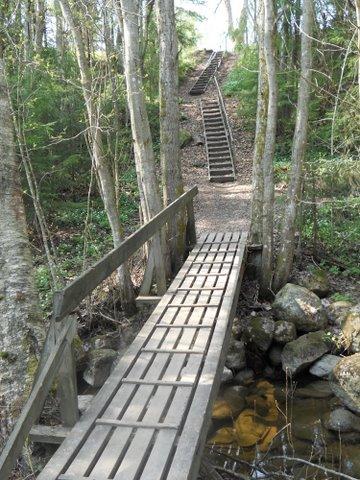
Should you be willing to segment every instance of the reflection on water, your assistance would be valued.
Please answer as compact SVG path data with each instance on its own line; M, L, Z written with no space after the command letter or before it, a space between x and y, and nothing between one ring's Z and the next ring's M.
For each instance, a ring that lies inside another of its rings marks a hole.
M356 431L341 434L328 430L323 426L324 420L331 410L339 405L326 382L322 381L305 384L298 388L288 389L282 384L272 384L266 380L259 380L248 387L238 386L227 386L221 390L213 410L213 422L208 438L208 444L214 456L220 445L223 452L231 452L232 456L250 462L269 451L271 455L285 455L291 457L299 457L335 470L339 470L356 478L360 478L360 433ZM325 473L307 466L293 464L285 466L291 469L294 478L315 478L319 479L334 478ZM284 466L283 461L278 460L280 470ZM220 458L215 458L217 464Z

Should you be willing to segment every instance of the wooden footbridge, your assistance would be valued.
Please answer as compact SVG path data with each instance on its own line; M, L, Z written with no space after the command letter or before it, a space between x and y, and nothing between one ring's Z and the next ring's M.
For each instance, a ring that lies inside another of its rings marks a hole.
M193 199L197 193L196 186L180 197L55 296L53 318L44 348L43 356L31 394L0 458L0 479L7 480L29 434L39 441L62 443L53 457L38 476L39 480L182 480L196 479L205 442L213 402L219 385L244 268L247 234L243 232L208 233L196 239ZM72 341L76 331L76 322L70 314L82 300L144 244L157 234L173 216L184 210L187 212L187 242L190 252L181 269L147 321L85 413L79 419ZM58 387L61 415L64 425L56 427L32 426L37 422L47 395L56 378Z

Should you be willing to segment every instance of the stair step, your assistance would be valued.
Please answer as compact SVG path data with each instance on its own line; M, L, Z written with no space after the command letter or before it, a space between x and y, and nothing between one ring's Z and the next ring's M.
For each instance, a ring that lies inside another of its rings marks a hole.
M211 175L210 178L210 182L217 182L222 183L231 182L235 180L235 176L232 174L230 174L228 175L215 176Z

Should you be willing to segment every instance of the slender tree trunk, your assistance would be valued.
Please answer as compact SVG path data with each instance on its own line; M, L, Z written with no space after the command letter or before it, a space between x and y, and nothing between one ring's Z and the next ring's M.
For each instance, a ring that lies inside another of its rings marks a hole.
M275 150L277 118L277 90L276 67L274 38L275 18L273 0L264 0L265 21L264 26L264 51L266 62L266 66L269 92L265 141L264 149L263 162L264 196L263 229L262 273L260 285L261 289L261 296L266 297L271 297L271 288L273 261L273 231L274 209L274 193L273 162Z
M56 45L56 49L61 62L62 63L64 56L65 49L64 34L64 29L63 20L59 3L59 0L54 0L54 11L56 23L55 41Z
M231 33L233 32L234 28L233 15L232 11L231 0L224 0L225 5L227 13L228 23L228 32Z
M10 105L6 83L4 61L0 57L0 214L0 378L0 444L1 437L5 437L20 412L25 395L29 393L33 375L36 369L37 356L43 335L34 283L32 262L28 239L25 212L20 181L19 161L16 155Z
M266 63L264 53L264 8L261 2L258 18L259 22L257 30L258 40L259 69L258 80L257 114L256 121L256 129L254 147L252 183L252 200L251 223L250 232L251 238L251 242L255 244L261 244L263 236L263 196L264 192L263 171L263 158L265 141L266 127L266 119L268 99L268 85L266 71Z
M157 20L159 37L159 55L160 59L159 72L160 122L160 155L162 171L163 197L165 206L169 204L184 192L180 160L179 137L179 115L178 68L178 45L175 19L174 0L157 0L156 5ZM176 218L169 224L168 234L170 238L170 253L172 270L175 274L182 264L185 248L185 221L183 213Z
M243 0L242 10L241 11L239 19L239 32L238 41L242 44L246 44L247 42L247 31L248 11L248 0Z
M358 79L359 97L359 105L360 103L360 0L355 0L356 13L357 25L357 39L358 59Z
M39 54L42 50L45 31L46 26L45 21L45 0L36 0L35 5L35 52Z
M123 17L123 33L125 65L125 73L127 88L128 103L130 111L131 125L134 143L135 160L139 186L143 203L142 207L145 220L149 220L161 210L162 205L156 171L150 127L146 109L141 70L141 61L139 35L139 22L138 18L139 6L138 0L120 0ZM158 291L161 295L166 289L166 273L164 249L161 240L161 234L155 236L152 245L155 261L155 269Z
M81 79L82 89L87 112L92 154L96 170L99 185L105 208L112 232L113 240L115 248L123 241L122 234L122 227L120 221L118 208L116 200L114 181L110 168L103 152L103 146L101 130L99 124L99 116L96 104L92 90L92 76L86 56L86 52L82 35L80 28L76 22L68 0L60 0L63 15L70 28L74 41ZM132 314L135 310L135 301L128 266L125 264L118 269L119 287L122 305L127 314Z
M312 56L311 51L312 19L313 12L312 7L312 0L303 0L303 11L301 25L301 61L300 78L298 90L297 115L293 141L292 158L292 167L285 208L281 238L280 250L278 255L274 280L274 290L277 291L285 284L288 278L292 267L295 245L295 234L297 213L301 195L302 172L306 148L308 123L310 92L311 72Z

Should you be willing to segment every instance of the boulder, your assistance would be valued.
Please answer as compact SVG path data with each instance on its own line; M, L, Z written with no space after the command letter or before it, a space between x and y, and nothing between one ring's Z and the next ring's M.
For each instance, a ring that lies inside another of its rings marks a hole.
M286 344L282 352L282 367L284 371L292 375L296 374L310 365L329 351L329 345L326 339L324 331L318 331L316 332L311 332L300 337L293 341Z
M118 333L112 334L114 333L109 334L97 335L91 339L91 344L94 349L105 349L118 350L120 342L120 337Z
M231 370L229 368L225 367L224 367L221 378L221 383L226 383L232 380L233 378L233 374Z
M330 285L328 277L325 271L319 268L314 269L310 269L304 272L300 272L296 278L296 283L301 286L315 293L318 297L323 298L329 294L330 290Z
M353 304L347 301L337 301L329 304L326 310L329 321L332 324L340 327L349 311L353 306Z
M344 408L338 408L326 414L323 419L323 425L329 430L343 433L345 432L360 431L360 418L353 413L348 410Z
M241 370L236 374L234 378L234 382L239 385L247 385L251 384L254 380L255 376L255 374L253 370L249 368L246 368Z
M292 322L296 327L298 331L306 332L310 332L324 329L327 322L326 314L320 299L314 293L303 287L288 283L278 292L272 305L274 313L277 319Z
M346 347L350 353L360 353L360 305L357 305L349 310L342 323L341 328Z
M230 344L225 364L227 368L237 371L243 369L246 365L245 353L245 349L244 342L233 339Z
M340 360L329 376L330 385L334 393L341 401L344 405L355 413L360 414L360 352L347 357L345 357Z
M270 349L268 353L269 358L272 365L276 367L281 365L282 363L282 350L283 350L282 346L275 344L273 344Z
M78 395L78 407L80 414L84 414L85 412L89 407L94 397L94 395Z
M251 343L257 346L262 352L266 352L269 348L272 342L275 328L275 323L271 317L267 316L251 316L245 319L244 324L243 337L246 343Z
M114 362L117 357L117 353L113 350L109 349L101 349L99 350L94 350L89 353L88 364L86 369L83 374L84 380L90 385L94 387L101 387L105 382L109 376Z
M330 374L333 369L341 359L341 357L336 355L326 354L312 365L310 369L310 373L315 376L320 377L326 377Z
M274 340L277 342L281 344L285 344L296 339L297 336L295 324L291 322L279 320L275 322L274 336Z
M313 381L303 387L297 388L295 392L295 397L298 398L329 398L333 396L333 393L330 386L328 381Z

